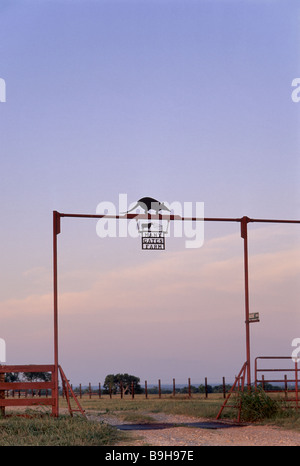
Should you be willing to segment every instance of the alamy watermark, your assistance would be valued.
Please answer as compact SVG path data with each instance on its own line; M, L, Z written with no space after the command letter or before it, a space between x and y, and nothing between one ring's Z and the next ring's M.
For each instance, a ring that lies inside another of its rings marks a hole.
M292 82L291 86L296 88L292 91L291 97L293 102L298 103L300 100L300 78L294 78Z
M296 348L292 351L292 352L291 356L294 362L300 362L300 338L294 338L292 341L291 346Z
M174 201L170 203L166 202L162 203L151 198L143 198L128 205L128 199L127 194L119 194L119 204L117 207L112 201L103 201L98 204L96 210L96 214L102 214L114 216L129 213L148 214L150 219L143 219L139 225L137 219L123 220L112 218L102 218L98 220L96 227L96 233L100 238L111 237L124 237L138 238L142 228L149 232L157 231L164 233L166 237L171 236L179 238L185 238L185 248L200 248L204 242L204 202L184 202ZM170 215L178 215L178 220L163 220L160 222L156 219L151 219L151 214L158 214L166 218ZM193 220L182 221L180 218L197 218L197 221ZM151 206L147 204L149 200L153 201Z
M6 83L4 79L2 78L0 78L0 103L5 103L6 101Z
M6 363L6 344L4 339L2 338L0 338L0 365Z

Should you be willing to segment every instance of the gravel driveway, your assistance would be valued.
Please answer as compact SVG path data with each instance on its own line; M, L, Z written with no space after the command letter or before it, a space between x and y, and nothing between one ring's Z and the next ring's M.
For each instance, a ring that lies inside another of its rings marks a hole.
M212 420L162 414L144 413L152 417L157 423L170 424L167 428L156 429L152 430L148 428L144 430L127 430L126 433L129 437L128 441L120 443L119 445L141 446L145 445L152 446L300 446L300 433L293 431L281 429L275 426L245 425L236 427L216 428L211 429L194 427L175 426L179 424L190 424L202 422L208 422ZM122 426L123 423L119 417L106 415L96 417L89 415L89 419L95 419L106 422L115 426Z

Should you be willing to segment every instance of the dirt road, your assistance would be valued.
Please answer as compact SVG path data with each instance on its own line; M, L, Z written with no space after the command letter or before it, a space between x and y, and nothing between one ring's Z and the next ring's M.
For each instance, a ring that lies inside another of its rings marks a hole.
M300 446L300 433L293 431L281 429L274 426L248 425L236 427L216 428L212 429L193 427L188 427L176 426L176 424L190 424L210 421L207 419L203 419L163 414L144 413L155 419L155 422L160 423L170 424L170 426L162 429L126 430L129 440L120 444L121 445L141 446L145 445L152 446ZM116 426L124 424L119 417L111 417L103 415L98 419Z

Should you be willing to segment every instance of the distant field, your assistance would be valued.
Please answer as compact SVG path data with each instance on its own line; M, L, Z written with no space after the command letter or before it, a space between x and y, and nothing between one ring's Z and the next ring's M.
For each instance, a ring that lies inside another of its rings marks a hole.
M181 414L198 417L205 417L212 418L216 416L224 400L222 394L210 394L208 399L202 394L193 394L190 399L187 395L179 394L174 397L172 395L166 394L159 399L158 395L148 395L147 400L144 395L135 395L133 400L130 395L125 395L122 400L119 395L113 395L111 399L109 395L105 395L100 398L95 395L91 398L87 395L83 395L79 401L84 410L88 411L96 411L100 413L110 413L126 411L137 412L148 412L156 413L161 412L169 414ZM60 405L64 410L67 406L65 400L61 400Z

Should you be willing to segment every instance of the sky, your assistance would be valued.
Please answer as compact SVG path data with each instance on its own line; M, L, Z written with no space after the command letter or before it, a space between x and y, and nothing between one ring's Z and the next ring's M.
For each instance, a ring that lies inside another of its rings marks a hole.
M109 202L120 212L126 198L128 207L146 195L171 204L195 206L202 203L205 217L287 219L300 220L299 184L300 104L291 99L293 79L300 78L300 6L298 1L271 0L2 0L0 4L0 78L5 81L5 102L0 102L0 193L2 198L0 292L0 337L6 341L6 364L47 364L53 362L52 212L96 214ZM204 222L204 241L200 248L186 248L185 238L168 235L165 251L142 251L139 237L99 237L96 219L62 218L61 233L58 237L59 307L59 361L72 384L102 383L107 373L131 373L150 383L164 382L192 383L220 383L223 377L232 382L245 361L243 246L238 223ZM259 312L261 322L251 324L251 362L258 356L291 356L293 339L300 337L299 319L300 239L299 225L249 224L249 266L250 312Z

